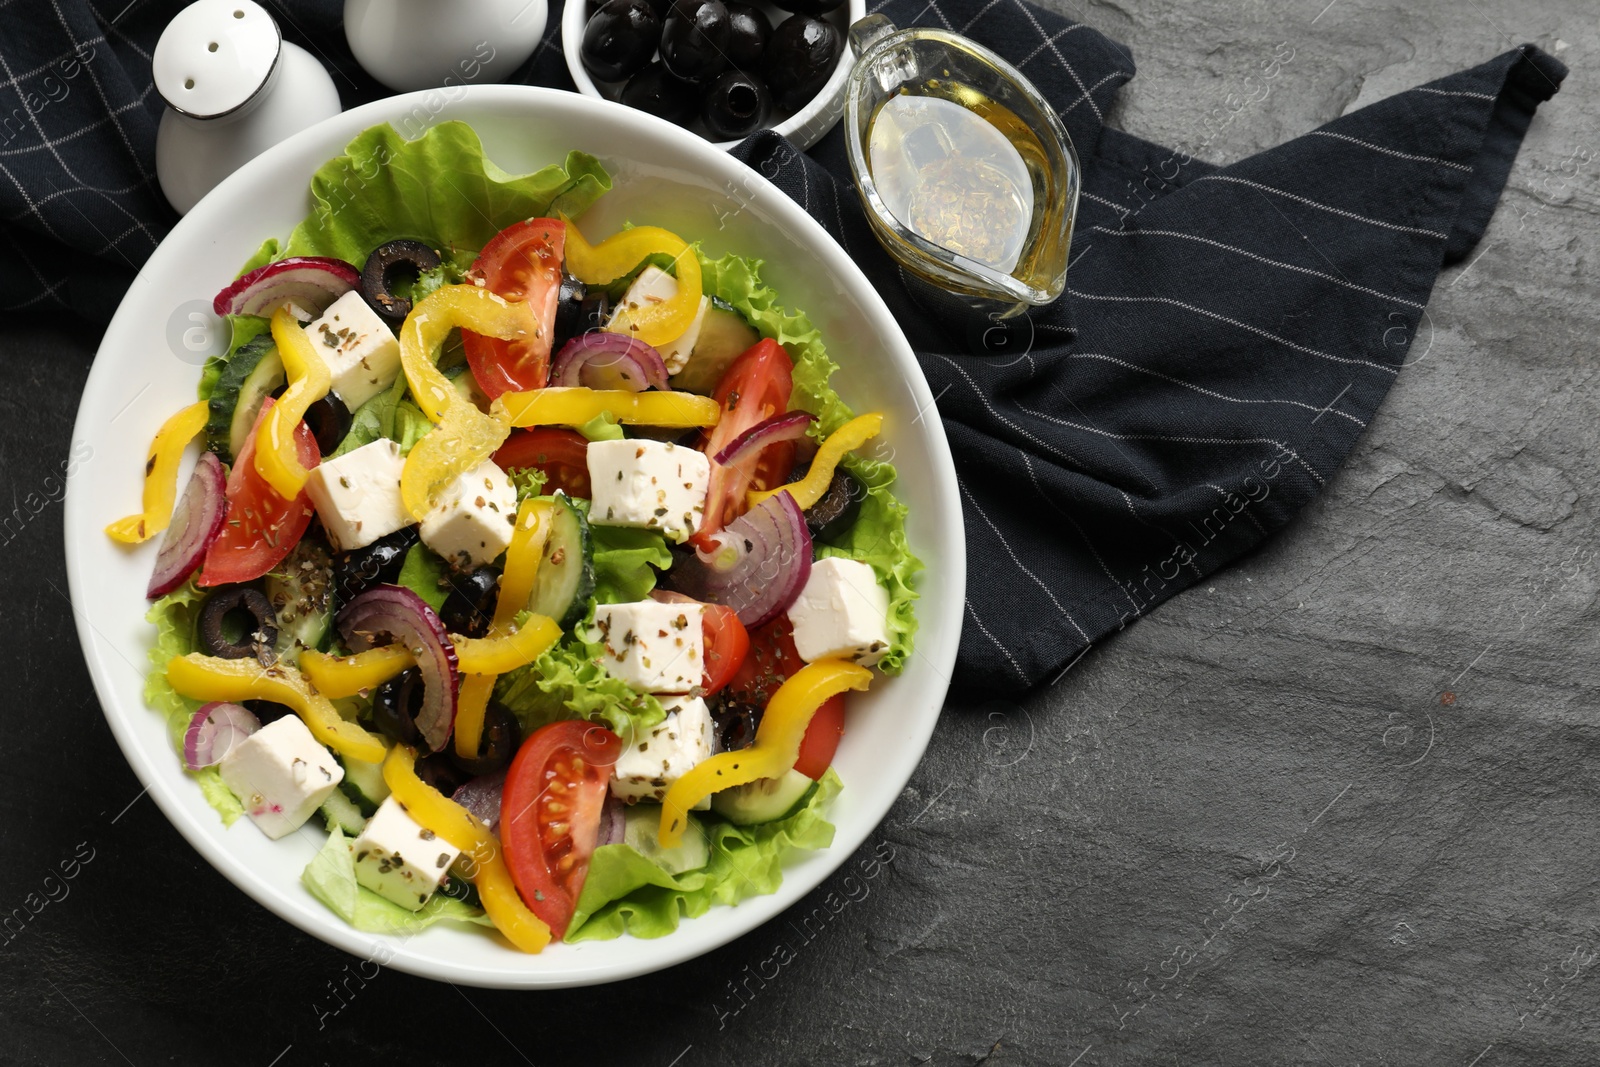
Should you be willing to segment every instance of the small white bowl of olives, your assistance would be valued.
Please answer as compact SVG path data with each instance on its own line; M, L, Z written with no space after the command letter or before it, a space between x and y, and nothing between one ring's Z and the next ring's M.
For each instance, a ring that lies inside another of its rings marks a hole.
M850 65L848 27L866 14L864 0L567 0L561 30L566 64L581 94L624 103L676 123L728 149L756 130L773 129L803 150L813 145L840 120Z

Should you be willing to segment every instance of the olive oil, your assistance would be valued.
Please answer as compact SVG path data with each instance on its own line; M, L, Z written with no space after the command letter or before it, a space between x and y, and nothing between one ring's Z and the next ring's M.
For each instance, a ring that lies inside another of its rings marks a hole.
M867 166L885 207L906 229L935 246L1030 285L1038 275L1061 269L1055 263L1070 237L1069 206L1051 202L1050 158L1036 133L1009 109L971 86L949 79L929 79L917 85L905 85L884 99L872 116L867 133Z

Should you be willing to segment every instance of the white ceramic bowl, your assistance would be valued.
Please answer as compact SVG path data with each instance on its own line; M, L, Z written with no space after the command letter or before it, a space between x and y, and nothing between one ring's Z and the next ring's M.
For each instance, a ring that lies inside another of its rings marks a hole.
M848 43L849 26L866 15L866 0L848 0L844 4L823 16L840 31L842 47L838 64L826 85L806 106L771 127L802 150L810 148L838 122L843 112L846 84L854 57ZM587 0L567 0L562 17L561 36L567 67L579 91L586 96L613 101L618 100L624 83L598 83L590 76L581 59L580 48L584 29L588 19ZM774 28L791 13L763 0L746 0L767 14ZM722 150L732 149L739 141L713 142ZM697 118L692 128L710 139Z
M251 161L200 201L151 256L107 329L83 395L74 432L75 467L65 503L65 550L80 640L106 718L132 767L171 822L211 864L262 905L330 944L425 977L483 986L552 987L598 983L644 974L700 955L758 926L804 896L860 846L892 806L921 758L945 697L962 621L965 567L961 514L949 447L933 408L933 398L901 331L851 258L807 214L765 179L696 136L640 112L566 92L518 86L475 86L432 114L471 123L496 163L515 174L530 171L576 148L596 154L612 172L616 187L581 220L591 234L607 234L627 220L660 224L702 240L710 254L734 251L766 260L765 274L787 303L810 312L840 366L835 384L854 408L886 412L885 439L901 474L897 492L910 507L909 540L928 565L920 584L918 649L906 671L853 698L836 766L846 785L831 815L839 831L830 849L797 857L776 894L713 910L662 939L554 945L538 957L519 954L487 931L439 925L411 938L372 936L348 927L300 886L299 873L324 839L316 826L274 843L245 818L226 829L182 770L160 715L145 706L141 693L151 638L143 593L156 551L153 542L129 551L103 534L105 524L137 509L146 447L163 419L194 399L200 359L187 345L203 340L211 297L266 236L284 237L311 209L307 185L315 169L367 126L428 111L438 92L417 93L375 102L327 120ZM153 924L182 918L176 912L129 919Z

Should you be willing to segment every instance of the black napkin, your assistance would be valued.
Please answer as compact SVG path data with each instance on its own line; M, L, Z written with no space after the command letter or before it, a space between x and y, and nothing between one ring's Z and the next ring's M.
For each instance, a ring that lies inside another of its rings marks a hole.
M1135 72L1130 52L1092 29L1017 0L892 0L879 9L899 25L934 24L975 37L1016 64L1060 110L1083 162L1083 188L1067 295L1050 309L1003 324L941 320L916 303L866 227L836 130L808 157L774 134L753 136L737 152L815 215L863 266L904 327L930 381L955 455L967 525L969 582L957 682L1016 692L1056 676L1096 641L1259 544L1311 499L1343 461L1404 363L1438 270L1465 257L1483 233L1537 104L1555 94L1566 68L1531 45L1375 104L1231 167L1219 168L1104 126L1113 95ZM53 0L49 11L16 2L0 9L0 204L9 256L0 258L0 300L9 308L69 308L103 316L173 220L152 179L157 100L149 82L148 54L180 2ZM268 0L287 37L309 47L334 69L346 107L381 94L348 57L333 0ZM564 86L555 3L545 43L514 80ZM1291 56L1279 50L1263 60L1256 84L1271 81Z
M919 307L867 226L836 131L808 157L771 133L750 138L735 153L778 184L841 241L890 304L930 381L955 458L966 528L969 579L956 683L1017 692L1056 677L1090 646L1261 543L1323 489L1372 418L1404 363L1437 274L1466 256L1484 232L1535 108L1556 92L1566 67L1530 45L1351 113L1286 144L1222 169L1103 126L1112 96L1135 72L1129 51L1091 29L1014 0L893 0L880 9L898 26L930 21L981 40L1020 68L1060 110L1082 160L1083 189L1065 296L1052 307L998 328L994 322L952 323ZM1257 84L1267 83L1291 56L1279 51L1263 60Z

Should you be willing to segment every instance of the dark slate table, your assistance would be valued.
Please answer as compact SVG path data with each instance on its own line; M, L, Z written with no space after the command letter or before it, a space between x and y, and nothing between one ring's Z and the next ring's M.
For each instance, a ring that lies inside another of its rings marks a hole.
M16 509L0 534L0 602L8 605L0 830L0 913L55 896L0 941L0 1062L33 1064L622 1063L651 1065L888 1063L1573 1065L1600 1062L1600 963L1597 573L1595 468L1600 459L1594 254L1600 203L1599 21L1586 1L1298 0L1282 5L1097 0L1068 10L1133 46L1142 70L1112 119L1126 129L1221 160L1236 159L1380 97L1531 40L1573 65L1565 91L1539 114L1479 257L1445 276L1391 399L1325 497L1268 548L1093 651L1055 684L1022 702L953 700L910 788L867 847L893 859L874 879L859 878L865 852L801 906L813 910L830 889L849 902L803 939L783 919L676 971L611 987L536 995L464 990L385 972L340 1004L329 991L353 960L271 917L199 860L146 798L106 730L77 649L62 563L58 475L97 330L69 324L9 321L0 333L0 499ZM1236 111L1247 75L1282 41L1296 53L1269 98ZM76 878L45 882L65 862ZM780 938L795 958L775 963Z

